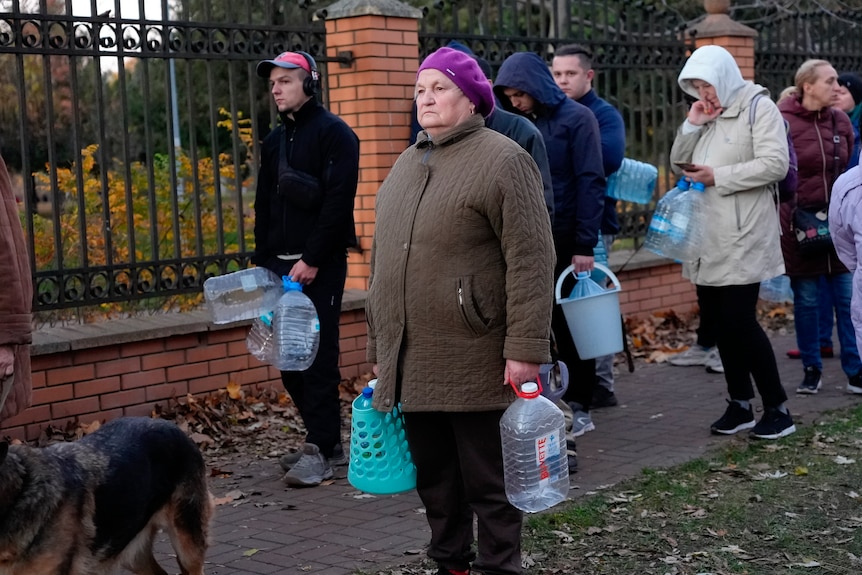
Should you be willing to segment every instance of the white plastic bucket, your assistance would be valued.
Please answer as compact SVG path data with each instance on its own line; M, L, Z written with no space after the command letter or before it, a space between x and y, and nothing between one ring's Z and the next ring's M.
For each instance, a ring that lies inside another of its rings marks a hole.
M600 264L595 264L595 268L606 275L615 285L601 293L578 298L563 298L561 294L562 285L568 275L573 272L574 266L567 267L558 278L555 291L556 301L562 308L571 334L581 359L591 359L623 351L623 337L619 301L620 283L611 270Z

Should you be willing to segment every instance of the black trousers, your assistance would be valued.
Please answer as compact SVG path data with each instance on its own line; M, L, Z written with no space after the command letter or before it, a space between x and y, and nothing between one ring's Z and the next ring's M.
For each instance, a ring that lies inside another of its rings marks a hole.
M701 313L713 318L717 327L716 341L725 371L725 377L730 398L737 400L751 400L754 396L753 379L764 405L768 407L776 407L788 399L781 382L772 345L757 320L756 307L759 291L759 283L745 285L723 286L698 286L698 291Z
M517 575L521 573L521 539L522 513L507 501L503 473L502 448L499 424L503 411L482 412L413 412L404 414L408 442L417 471L417 491L426 509L426 515L432 534L427 556L446 569L466 570L470 568L487 575ZM478 556L471 550L474 541L473 522L474 513L478 521Z
M331 457L334 446L341 441L341 413L338 387L341 379L339 365L339 328L342 299L347 270L347 259L340 259L319 268L315 281L303 287L303 291L315 304L320 324L320 343L316 358L307 370L300 372L282 371L281 375L284 386L298 409L307 430L306 442L317 445L324 457ZM286 267L278 265L281 269L272 271L286 276L293 262L285 262Z
M710 348L715 347L718 328L718 323L719 319L718 314L719 310L708 307L705 311L702 303L702 292L705 287L695 285L700 311L700 318L698 327L696 331L697 337L696 341L698 345L704 348Z
M595 359L581 360L570 332L567 321L561 306L555 303L552 316L552 329L557 348L558 356L566 365L569 371L569 385L562 399L567 402L575 402L581 405L584 411L588 412L591 404L593 393L597 384ZM562 271L571 264L571 257L565 259L558 254L554 277L558 278ZM570 281L564 282L561 293L565 295L570 292L574 284L574 278Z

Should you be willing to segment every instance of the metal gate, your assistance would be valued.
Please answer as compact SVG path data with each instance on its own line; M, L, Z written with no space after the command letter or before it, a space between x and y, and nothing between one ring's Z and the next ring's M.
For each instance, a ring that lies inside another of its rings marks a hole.
M287 50L305 50L320 59L325 93L325 30L322 22L311 22L311 15L295 4L273 0L234 3L226 0L195 0L99 3L112 8L95 14L97 1L47 0L8 0L0 3L0 137L5 160L23 192L25 222L35 277L36 307L39 311L98 305L98 312L180 307L193 302L177 295L199 293L205 277L246 266L252 232L250 209L258 143L277 119L265 81L255 75L256 62ZM132 5L130 13L116 12Z
M862 73L862 9L829 12L822 10L779 16L754 25L759 33L756 44L755 61L756 82L768 87L774 99L786 87L793 85L796 71L805 60L815 58L828 60L839 73L848 72Z
M465 44L477 55L488 60L495 72L509 54L519 51L533 51L551 61L554 47L571 43L583 44L593 52L596 75L593 86L599 95L617 108L624 116L627 138L626 156L653 163L660 168L659 188L661 193L670 186L669 153L677 128L688 110L675 80L693 46L684 39L684 23L676 13L641 4L623 1L581 2L574 0L554 0L547 2L520 2L512 0L495 4L476 0L445 2L441 0L426 9L420 32L420 56L424 56L452 40ZM636 243L643 239L653 208L621 201L618 208L621 226L620 238L633 238Z

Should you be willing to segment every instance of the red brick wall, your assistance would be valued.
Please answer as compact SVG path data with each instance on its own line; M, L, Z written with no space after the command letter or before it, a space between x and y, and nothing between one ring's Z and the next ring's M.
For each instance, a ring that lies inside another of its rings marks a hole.
M95 420L108 420L127 415L149 415L156 404L165 402L172 397L183 397L187 394L206 394L226 387L230 381L245 385L281 386L279 371L258 361L247 352L245 341L248 329L247 324L233 327L160 337L146 340L37 355L32 357L33 391L32 408L3 422L1 435L26 440L36 439L43 428L50 424L61 426L76 418L85 424ZM341 351L340 364L342 377L348 379L371 371L365 360L366 326L364 309L343 312L341 318Z
M697 301L694 285L686 279L682 278L680 264L668 263L621 272L617 275L622 288L620 295L621 312L627 317L633 317L645 315L658 311L673 309L678 313L687 313L696 307Z

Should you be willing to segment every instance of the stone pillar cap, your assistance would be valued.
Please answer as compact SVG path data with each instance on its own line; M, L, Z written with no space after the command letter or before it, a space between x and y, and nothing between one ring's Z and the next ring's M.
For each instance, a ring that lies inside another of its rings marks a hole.
M317 11L316 15L320 18L330 20L363 15L377 15L391 17L398 17L419 19L423 17L423 11L397 0L339 0L334 3Z

